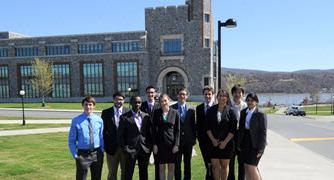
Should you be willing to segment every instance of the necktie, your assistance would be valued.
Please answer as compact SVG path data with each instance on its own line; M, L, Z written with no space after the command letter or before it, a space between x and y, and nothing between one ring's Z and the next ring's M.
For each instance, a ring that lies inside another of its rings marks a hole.
M205 114L210 107L210 105L208 104L206 104Z
M185 116L185 107L183 106L181 106L181 114L180 114L182 122L184 122Z
M92 118L87 118L88 122L89 133L90 139L90 148L93 149L94 147L94 133L92 124L91 119Z
M153 108L152 104L149 104L149 110L151 113Z

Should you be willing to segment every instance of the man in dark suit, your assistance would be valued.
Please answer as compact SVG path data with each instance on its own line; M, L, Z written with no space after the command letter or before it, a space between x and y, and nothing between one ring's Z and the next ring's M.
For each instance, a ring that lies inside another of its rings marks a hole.
M205 117L207 111L210 107L214 105L214 91L213 87L205 86L202 91L204 98L204 102L196 107L196 118L197 136L199 144L199 145L202 155L206 169L206 180L213 180L213 176L211 168L211 163L210 152L211 142L206 132L207 121Z
M140 108L142 112L149 114L151 121L153 121L152 118L154 110L160 108L160 104L156 101L156 89L152 86L148 86L146 89L147 100L143 102ZM157 162L156 156L152 153L154 157L155 169L155 180L159 180L159 164L155 162Z
M181 168L182 156L183 154L184 168L184 180L190 180L191 178L191 161L193 145L195 145L196 140L195 117L195 109L187 105L186 101L188 97L188 91L186 88L182 88L178 93L178 101L176 104L172 105L172 108L178 110L180 118L180 142L179 151L177 155L175 166L175 180L181 180Z
M126 161L125 166L125 180L132 180L133 175L135 166L136 160L138 160L139 172L139 180L148 180L148 174L147 170L151 151L152 147L151 120L148 114L140 111L140 109L142 102L141 98L138 96L132 96L130 102L132 110L122 115L121 118L118 134L118 140L119 144L125 152Z
M124 164L125 166L124 157L124 153L118 144L117 137L118 129L120 121L120 116L125 113L129 111L129 109L123 107L125 97L122 93L118 92L116 92L113 96L114 106L110 108L106 109L102 111L102 117L104 124L103 135L105 147L104 145L107 157L107 163L109 172L108 175L108 180L117 180L117 173L119 164L121 164L121 180L124 180L125 171Z

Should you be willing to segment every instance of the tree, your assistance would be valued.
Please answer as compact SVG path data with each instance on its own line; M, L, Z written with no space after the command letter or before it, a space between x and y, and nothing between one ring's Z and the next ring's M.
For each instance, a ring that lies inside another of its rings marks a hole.
M31 80L31 81L33 88L37 89L42 100L42 107L46 106L45 105L45 99L52 90L53 79L52 78L53 73L52 72L52 63L50 62L44 61L37 58L32 62L32 68L34 76L33 77Z
M244 87L244 86L246 82L246 78L244 76L240 75L231 74L227 74L226 79L225 87L228 92L230 92L232 88L235 84L239 84Z

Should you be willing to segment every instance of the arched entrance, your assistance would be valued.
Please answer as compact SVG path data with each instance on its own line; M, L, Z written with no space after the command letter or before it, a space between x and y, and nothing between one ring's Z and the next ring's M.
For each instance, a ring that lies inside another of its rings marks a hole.
M181 69L177 67L169 67L165 69L159 74L157 86L159 92L163 92L168 94L172 100L177 100L177 94L180 89L184 87L188 88L189 83L188 78L184 71Z

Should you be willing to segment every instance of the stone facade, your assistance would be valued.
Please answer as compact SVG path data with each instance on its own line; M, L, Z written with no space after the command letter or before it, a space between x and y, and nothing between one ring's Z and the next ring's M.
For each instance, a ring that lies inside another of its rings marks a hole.
M82 73L80 64L86 62L101 62L103 65L103 82L104 92L103 97L97 97L101 101L110 101L112 95L117 89L116 63L121 62L136 61L138 68L138 89L136 93L144 97L145 93L145 87L149 85L157 86L159 92L176 93L171 91L171 88L179 88L181 85L186 87L190 90L192 100L199 100L201 96L202 87L207 84L215 87L215 82L213 76L214 72L213 39L212 17L210 0L191 0L186 2L187 5L150 8L145 8L145 31L131 32L103 33L57 36L37 37L25 37L16 33L4 32L0 32L0 49L8 49L8 57L0 57L0 66L8 66L9 76L9 98L0 98L0 102L18 101L17 93L20 89L18 81L19 65L26 64L30 64L34 58L50 61L55 64L60 63L69 63L71 76L70 80L71 84L71 97L67 98L48 98L49 101L79 101L83 95L82 90ZM122 41L133 40L139 41L139 50L134 52L112 52L112 42ZM78 54L78 45L82 43L91 43L90 42L103 44L104 49L103 53ZM181 52L174 54L164 54L164 39L181 39ZM46 47L50 45L68 45L70 48L70 54L54 55L46 55ZM31 47L29 46L38 47L38 56L17 57L15 53L15 48L20 47ZM181 79L182 84L169 84L167 77L170 73L178 74ZM209 22L205 20L205 16L209 16ZM38 101L33 98L29 101Z

